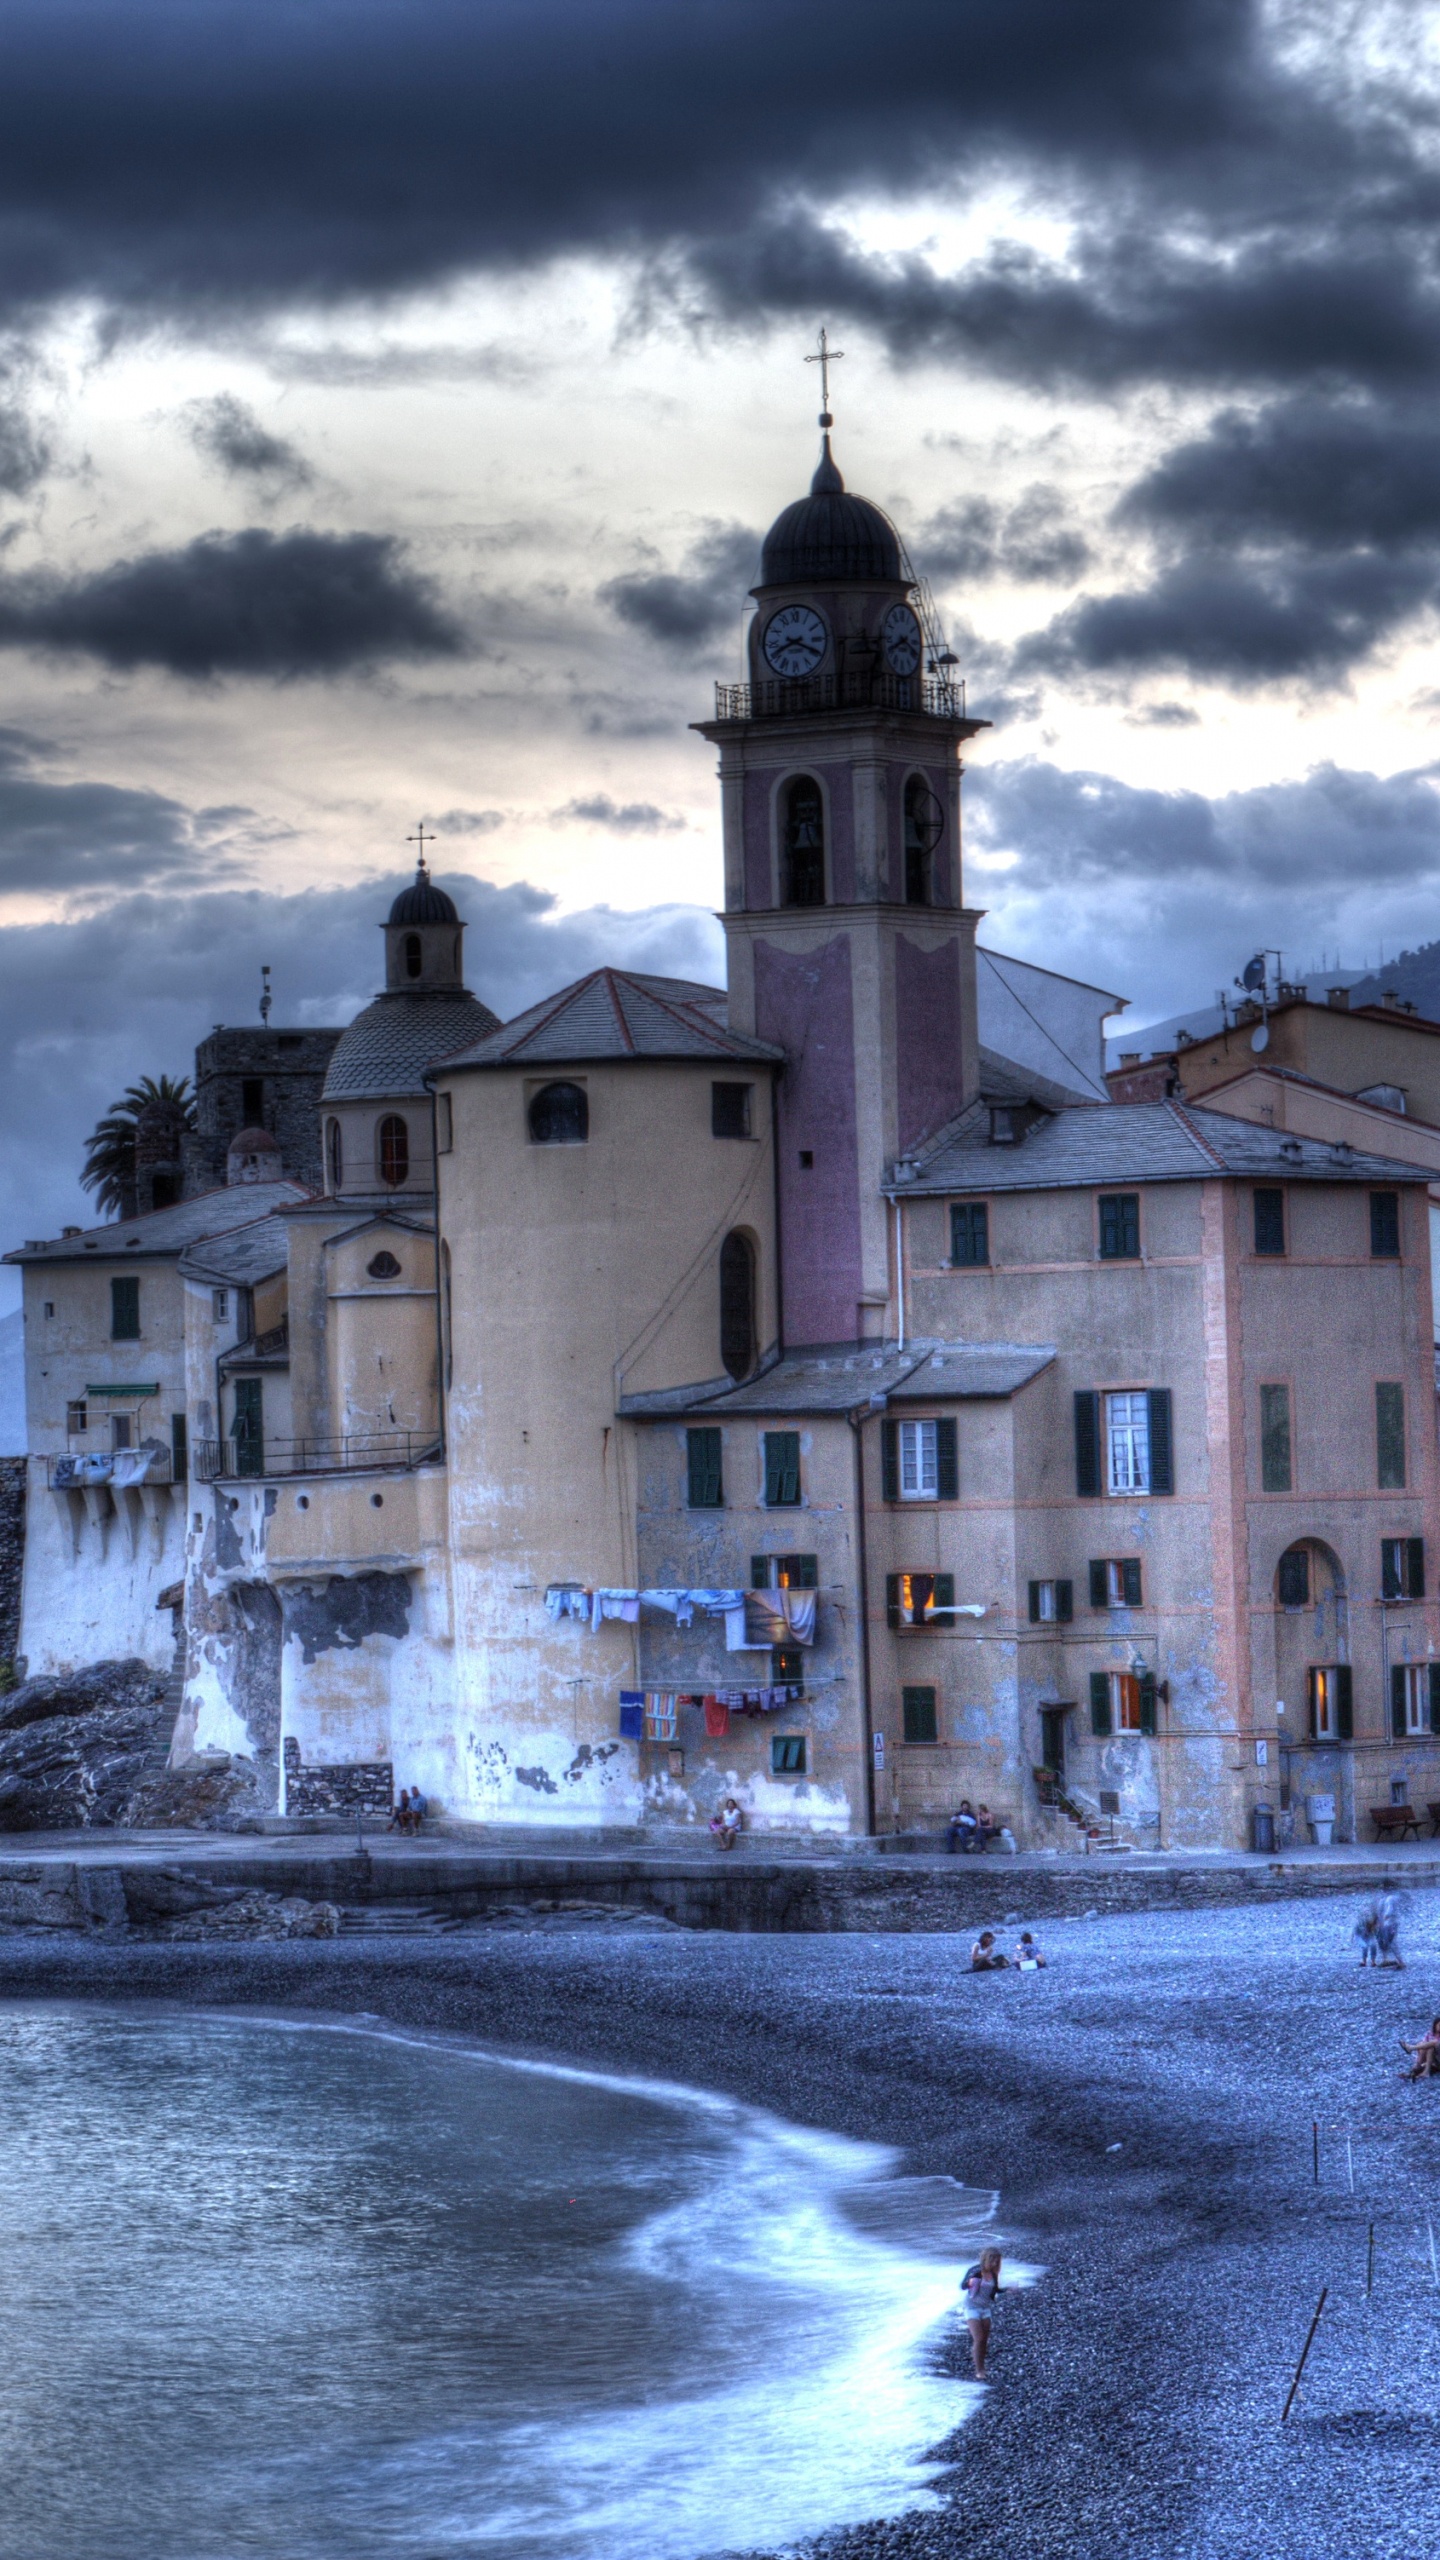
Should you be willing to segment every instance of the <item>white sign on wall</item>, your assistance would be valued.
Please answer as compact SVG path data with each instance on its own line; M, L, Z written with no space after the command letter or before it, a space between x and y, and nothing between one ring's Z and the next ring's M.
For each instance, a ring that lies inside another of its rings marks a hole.
M873 1747L874 1765L877 1770L883 1770L885 1765L885 1737L883 1732L878 1731L873 1734Z

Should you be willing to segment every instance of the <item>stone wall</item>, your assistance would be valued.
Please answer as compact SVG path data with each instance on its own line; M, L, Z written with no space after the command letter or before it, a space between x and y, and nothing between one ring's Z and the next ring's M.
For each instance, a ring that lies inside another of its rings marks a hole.
M19 1638L24 1551L27 1460L24 1456L0 1457L0 1665L14 1664Z
M219 1028L197 1047L195 1073L197 1127L186 1144L186 1194L191 1196L226 1183L226 1153L232 1139L247 1122L244 1110L246 1082L262 1085L260 1124L278 1140L285 1174L319 1191L322 1185L319 1103L330 1057L341 1033L332 1029L289 1031L257 1025Z
M284 1744L287 1814L294 1817L356 1812L390 1814L394 1801L394 1770L390 1761L305 1767L296 1737L286 1736Z

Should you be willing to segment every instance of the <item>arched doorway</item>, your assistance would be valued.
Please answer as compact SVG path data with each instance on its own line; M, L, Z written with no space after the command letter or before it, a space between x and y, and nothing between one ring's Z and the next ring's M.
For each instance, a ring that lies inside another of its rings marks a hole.
M1309 1536L1293 1540L1276 1559L1272 1587L1274 1615L1274 1692L1279 1766L1276 1775L1280 1811L1294 1811L1298 1838L1304 1838L1304 1796L1309 1792L1333 1793L1344 1800L1337 1809L1344 1831L1351 1830L1348 1744L1353 1740L1353 1701L1347 1584L1341 1559L1325 1541Z

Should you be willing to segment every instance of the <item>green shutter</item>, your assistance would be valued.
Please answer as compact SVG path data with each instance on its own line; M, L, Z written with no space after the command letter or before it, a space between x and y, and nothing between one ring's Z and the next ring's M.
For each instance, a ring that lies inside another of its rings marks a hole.
M936 1420L937 1500L953 1501L958 1499L958 1426L954 1416Z
M800 1500L800 1441L798 1432L773 1432L764 1434L765 1466L765 1500L767 1507L796 1507Z
M723 1505L722 1465L722 1437L719 1427L698 1427L687 1430L688 1508L717 1508Z
M767 1555L753 1555L750 1564L750 1588L757 1590L767 1589L771 1587L773 1559Z
M1077 1391L1074 1396L1074 1421L1076 1464L1076 1494L1081 1498L1098 1496L1101 1490L1100 1398L1097 1391Z
M1351 1665L1341 1665L1335 1669L1337 1738L1347 1742L1353 1738L1353 1684Z
M893 1573L886 1576L886 1602L887 1624L890 1629L898 1629L901 1623L899 1597L900 1577Z
M188 1425L186 1413L180 1412L171 1415L171 1431L172 1481L178 1484L186 1481L188 1477Z
M1397 1539L1383 1539L1381 1543L1382 1578L1382 1598L1387 1601L1400 1598L1402 1589L1402 1542Z
M955 1599L954 1575L937 1573L933 1579L933 1605L936 1610L953 1611ZM953 1628L954 1618L948 1615L943 1622L947 1629Z
M1375 1388L1376 1420L1377 1482L1379 1489L1404 1489L1406 1482L1404 1388L1400 1382L1378 1382Z
M1432 1662L1429 1667L1429 1720L1432 1733L1440 1733L1440 1663Z
M881 1427L882 1475L882 1500L895 1503L899 1498L898 1424L893 1420L884 1420Z
M916 1687L902 1688L902 1724L904 1742L911 1744L934 1744L938 1738L936 1690L932 1687Z
M1150 1491L1152 1495L1171 1495L1174 1489L1173 1448L1171 1392L1168 1388L1149 1392Z
M1124 1604L1129 1608L1139 1608L1142 1604L1142 1570L1140 1558L1128 1558L1123 1560L1122 1571Z
M1031 1580L1028 1587L1029 1605L1029 1620L1031 1624L1040 1623L1040 1584L1038 1580Z
M1424 1539L1417 1536L1406 1541L1407 1555L1406 1590L1409 1597L1419 1599L1425 1596Z
M1395 1739L1404 1739L1406 1731L1406 1670L1403 1664L1398 1663L1391 1666L1391 1694L1392 1733Z
M1107 1576L1105 1560L1091 1560L1088 1567L1089 1583L1089 1603L1092 1608L1103 1609L1107 1604Z
M1141 1673L1139 1681L1139 1700L1140 1730L1143 1735L1153 1736L1156 1730L1156 1712L1157 1690L1154 1671L1147 1669Z
M112 1305L111 1338L115 1340L138 1340L140 1336L139 1295L139 1276L126 1275L112 1278L110 1285Z
M1057 1621L1063 1623L1072 1621L1074 1612L1073 1603L1073 1582L1067 1578L1056 1582L1056 1611Z
M1090 1676L1090 1691L1092 1731L1096 1736L1108 1736L1111 1731L1110 1693L1108 1675L1102 1672L1093 1672Z

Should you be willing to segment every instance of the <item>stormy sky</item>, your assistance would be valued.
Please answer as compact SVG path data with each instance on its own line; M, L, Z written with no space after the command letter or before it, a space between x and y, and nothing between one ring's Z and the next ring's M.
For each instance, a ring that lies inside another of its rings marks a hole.
M0 1206L8 1238L82 1214L72 1175L83 1130L134 1074L183 1069L200 1032L253 1012L262 960L274 969L278 1020L342 1021L377 983L380 915L421 818L469 918L473 983L504 1014L601 958L713 971L720 872L712 753L687 727L735 667L760 534L813 469L818 382L802 361L822 322L839 345L837 454L850 483L889 508L936 594L988 733L970 754L966 888L991 942L1129 993L1137 1020L1207 999L1259 943L1356 966L1440 933L1440 426L1440 84L1435 19L1410 7L1222 0L727 0L107 0L11 0L0 31Z

